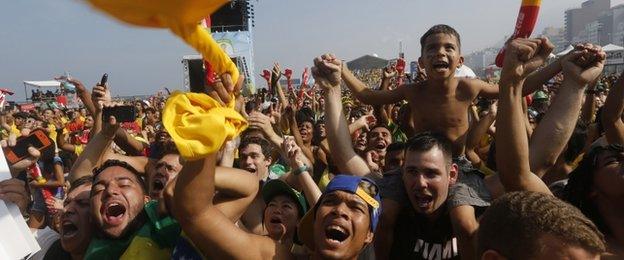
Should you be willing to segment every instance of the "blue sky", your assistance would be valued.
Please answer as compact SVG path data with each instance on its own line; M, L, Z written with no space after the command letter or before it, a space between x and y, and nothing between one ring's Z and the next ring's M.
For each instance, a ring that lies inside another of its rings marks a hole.
M461 35L464 54L489 46L512 32L521 0L376 0L324 0L308 1L260 0L255 3L256 25L254 29L256 73L278 61L285 67L292 68L298 76L315 56L327 52L336 53L338 57L348 60L367 54L375 53L384 58L396 57L399 41L403 41L404 49L408 60L415 60L419 54L419 38L431 25L445 23L457 28ZM5 3L0 11L0 75L0 86L12 89L17 93L9 100L24 99L22 80L46 80L67 71L90 87L107 71L113 95L137 95L154 93L160 88L180 89L182 84L182 67L180 62L183 55L194 54L193 50L165 30L146 29L127 26L111 19L87 6L82 0L21 0ZM582 0L544 0L535 32L539 32L546 26L563 26L563 10L580 6ZM623 3L624 0L612 0L613 5Z

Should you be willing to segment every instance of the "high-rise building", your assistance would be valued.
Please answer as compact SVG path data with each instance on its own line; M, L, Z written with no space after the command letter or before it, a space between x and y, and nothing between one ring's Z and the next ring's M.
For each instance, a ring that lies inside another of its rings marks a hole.
M610 10L611 4L611 0L589 0L582 3L581 7L567 10L565 13L565 40L569 43L574 43L575 37L586 38L598 38L598 36L594 36L594 34L598 34L598 29L600 29L600 24L598 23L590 24L598 19L602 14L606 13ZM594 42L598 43L598 39Z
M611 43L622 46L624 46L624 4L622 4L612 8L612 19L613 17L612 26L611 39Z

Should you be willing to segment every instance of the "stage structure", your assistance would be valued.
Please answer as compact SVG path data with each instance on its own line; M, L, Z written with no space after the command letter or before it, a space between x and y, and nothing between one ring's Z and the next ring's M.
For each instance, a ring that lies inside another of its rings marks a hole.
M254 18L254 6L252 1L246 0L233 0L208 17L203 21L206 26L207 30L210 30L214 39L231 58L238 68L240 73L246 78L242 90L244 95L255 93L255 78L253 74L254 68L253 36ZM184 72L184 86L187 90L199 88L205 84L205 67L200 55L185 55L182 60Z

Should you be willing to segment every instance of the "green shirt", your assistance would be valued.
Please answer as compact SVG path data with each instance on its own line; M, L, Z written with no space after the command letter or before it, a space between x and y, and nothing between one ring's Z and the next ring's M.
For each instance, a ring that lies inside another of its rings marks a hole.
M146 223L132 235L125 238L118 239L100 238L94 238L91 242L85 255L85 259L170 259L171 255L171 251L179 236L181 230L179 225L173 218L169 217L159 218L158 213L158 201L150 201L144 207L142 214L136 217L141 217L146 218Z

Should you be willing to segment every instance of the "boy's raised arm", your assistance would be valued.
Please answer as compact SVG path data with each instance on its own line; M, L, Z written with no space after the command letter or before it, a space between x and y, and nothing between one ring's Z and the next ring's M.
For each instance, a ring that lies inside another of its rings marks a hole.
M365 161L355 153L349 133L347 123L343 114L342 109L340 82L341 75L340 70L340 61L336 59L333 55L326 54L321 57L317 57L314 61L315 65L312 69L313 76L317 82L324 90L326 117L325 115L327 138L332 157L336 165L342 173L346 173L358 176L364 176L371 173Z
M542 63L539 59L534 57L535 51L542 41L538 39L517 39L508 43L504 65L501 75L499 105L496 122L497 126L496 139L496 158L500 179L506 191L536 191L551 194L548 188L541 179L530 171L528 139L525 129L525 123L522 105L522 85L527 75L539 67Z
M342 78L347 86L353 93L356 98L362 102L369 105L380 105L396 103L402 101L406 96L404 92L409 88L404 87L400 87L393 90L372 90L361 81L354 76L345 63L336 59L337 66L340 66L340 71Z

